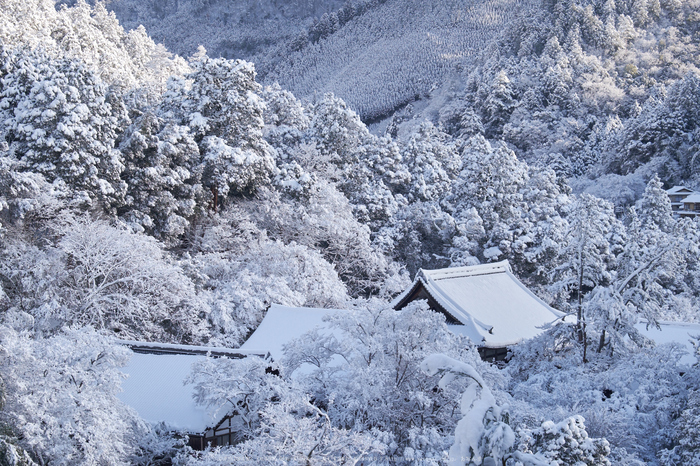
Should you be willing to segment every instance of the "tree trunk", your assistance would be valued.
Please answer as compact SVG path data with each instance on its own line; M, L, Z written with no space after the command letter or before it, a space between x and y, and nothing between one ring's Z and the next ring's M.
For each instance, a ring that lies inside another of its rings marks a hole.
M604 329L603 331L600 338L599 345L597 352L601 354L602 350L605 346L605 336L606 332Z
M216 214L218 207L218 192L217 188L212 186L210 189L213 195L212 207L211 210L213 210Z

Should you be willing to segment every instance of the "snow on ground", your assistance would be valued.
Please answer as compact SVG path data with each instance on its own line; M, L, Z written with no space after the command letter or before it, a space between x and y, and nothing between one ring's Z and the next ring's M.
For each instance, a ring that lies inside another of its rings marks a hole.
M694 349L690 341L691 336L700 336L700 324L677 322L660 322L661 329L651 326L647 327L646 322L641 322L635 325L635 326L642 334L651 339L658 345L669 343L676 343L683 346L687 352L681 359L679 364L689 366L697 362L694 356Z

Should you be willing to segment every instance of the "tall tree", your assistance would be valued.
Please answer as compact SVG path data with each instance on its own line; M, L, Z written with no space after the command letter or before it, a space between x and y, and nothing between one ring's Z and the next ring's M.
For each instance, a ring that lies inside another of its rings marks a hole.
M571 306L575 310L578 342L583 346L583 361L587 362L587 344L588 346L586 316L584 310L584 299L589 292L598 286L609 284L612 278L611 270L614 266L615 252L611 246L612 236L620 231L622 226L615 217L612 205L608 202L587 194L580 194L571 204L568 218L569 226L566 237L567 241L560 254L562 264L552 271L554 281L552 290L563 295L565 302L572 301Z
M187 76L191 86L183 79L173 79L170 83L161 110L166 118L174 118L176 124L187 126L191 129L200 148L203 184L211 190L215 206L223 203L226 196L252 192L269 182L275 171L274 152L263 137L265 103L260 95L261 87L255 80L254 65L240 60L213 59L201 54L191 64L193 72Z
M189 128L169 122L151 112L146 112L137 119L126 132L120 145L125 167L122 177L128 185L125 206L118 212L134 229L145 231L165 241L172 241L184 233L195 213L205 207L207 198L202 187L202 171L199 148Z

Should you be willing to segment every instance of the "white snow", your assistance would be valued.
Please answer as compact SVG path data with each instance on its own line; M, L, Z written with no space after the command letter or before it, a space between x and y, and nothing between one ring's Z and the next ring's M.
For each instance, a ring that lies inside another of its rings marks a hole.
M275 361L281 359L283 355L283 346L292 340L315 328L326 328L326 323L322 321L325 316L347 311L333 309L301 308L290 307L273 304L268 310L261 324L241 347L243 351L269 353Z
M673 194L682 193L691 193L694 191L693 190L684 186L673 186L673 187L666 191L669 195Z
M216 421L210 418L204 407L196 405L193 398L193 385L184 386L183 382L190 372L192 363L206 356L184 355L140 354L135 352L123 372L129 376L122 384L123 391L117 395L119 399L132 408L145 420L151 423L163 422L174 430L195 433L203 432Z
M490 347L500 347L515 344L521 340L531 338L542 332L547 325L562 317L562 313L551 308L523 285L512 273L507 261L474 266L420 271L417 280L421 280L429 294L455 318L461 322L463 326L450 326L455 332L468 336L475 343Z
M700 203L700 193L694 193L689 195L682 201L685 203Z
M497 247L492 247L484 250L483 255L484 253L484 257L490 260L492 259L496 259L502 255L503 254L501 250Z
M646 322L641 322L635 325L636 329L659 345L669 343L676 343L684 347L687 352L680 360L679 364L683 366L687 365L691 365L697 362L694 356L694 348L690 341L690 336L700 336L700 324L693 323L673 322L659 322L661 330L649 325L648 329Z

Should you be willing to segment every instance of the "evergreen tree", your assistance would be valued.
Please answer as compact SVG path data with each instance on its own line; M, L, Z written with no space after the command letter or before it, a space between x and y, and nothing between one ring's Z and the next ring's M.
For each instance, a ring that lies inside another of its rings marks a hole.
M461 167L461 161L454 147L449 145L446 141L445 135L440 133L431 123L426 121L413 133L403 149L402 154L411 175L411 183L408 195L409 201L437 201L449 190Z
M11 151L26 169L43 174L49 182L62 181L76 192L75 197L83 196L91 202L97 202L107 210L123 205L126 186L120 177L123 166L121 154L114 148L116 139L126 122L126 114L117 96L113 95L94 72L78 61L66 59L52 59L40 52L24 53L16 59L16 65L3 79L0 107L4 116L5 140L9 143Z
M125 134L119 147L124 157L125 170L122 175L128 186L125 206L120 211L121 216L137 230L143 230L157 237L167 241L173 240L184 233L196 211L204 207L206 197L201 184L201 170L199 149L192 135L187 127L166 122L151 112L147 112L138 118Z
M514 152L503 145L494 148L480 135L469 140L462 153L464 166L447 199L451 211L458 217L464 212L475 207L483 222L484 235L480 245L479 258L488 261L501 260L506 257L511 258L524 253L532 239L528 234L531 226L527 213L528 207L523 200L523 191L529 179L527 166L518 160Z
M201 156L202 184L211 190L215 206L223 203L226 196L253 192L259 187L269 183L275 171L275 163L273 151L263 137L265 104L260 95L261 87L255 80L255 71L252 64L240 60L212 59L203 54L190 63L194 71L186 77L192 82L191 87L182 79L172 79L162 105L165 119L174 118L176 123L190 128L199 147Z
M663 184L656 173L647 184L641 203L640 221L645 228L652 229L658 229L666 233L670 233L674 228L676 223L673 217L673 213L669 196L663 188Z

